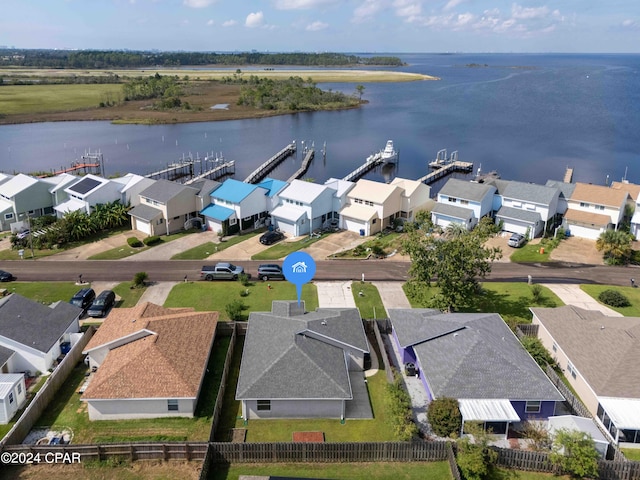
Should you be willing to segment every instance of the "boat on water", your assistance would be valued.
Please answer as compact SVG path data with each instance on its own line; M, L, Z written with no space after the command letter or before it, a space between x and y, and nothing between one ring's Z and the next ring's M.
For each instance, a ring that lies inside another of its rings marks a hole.
M381 158L384 163L392 163L397 161L398 155L397 151L394 148L393 140L388 140L384 149L380 152Z

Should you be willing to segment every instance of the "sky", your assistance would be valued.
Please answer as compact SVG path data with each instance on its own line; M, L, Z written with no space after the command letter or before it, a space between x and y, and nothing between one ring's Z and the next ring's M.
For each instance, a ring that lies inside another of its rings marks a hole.
M636 0L1 0L0 5L0 46L23 48L160 50L207 51L314 52L322 51L388 53L428 52L635 53L640 52L640 2Z

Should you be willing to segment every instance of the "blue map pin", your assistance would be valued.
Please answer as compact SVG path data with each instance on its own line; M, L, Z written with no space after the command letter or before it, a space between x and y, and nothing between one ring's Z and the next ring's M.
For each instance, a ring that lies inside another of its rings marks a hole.
M286 280L292 283L296 286L298 301L299 305L301 301L302 289L302 285L312 280L316 270L316 265L314 260L309 254L302 252L294 252L285 257L283 264L283 272Z

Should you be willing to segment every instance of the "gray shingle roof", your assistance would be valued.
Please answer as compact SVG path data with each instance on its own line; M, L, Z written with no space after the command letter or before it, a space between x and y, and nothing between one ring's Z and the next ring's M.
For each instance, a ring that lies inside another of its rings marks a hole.
M574 190L576 185L573 183L566 183L561 181L553 180L548 180L545 186L558 188L560 191L560 197L564 197L566 199L570 198Z
M134 217L142 219L147 221L151 221L158 217L158 216L162 215L162 211L151 206L144 204L140 204L129 210L128 214Z
M0 334L15 341L44 353L48 352L51 348L63 335L72 323L81 313L81 309L66 302L61 301L49 306L43 305L14 293L0 301Z
M398 337L406 339L414 336L413 348L419 360L422 371L436 397L471 398L480 399L485 398L517 400L563 400L561 395L520 343L499 315L495 313L466 313L438 314L420 309L389 309L389 316Z
M190 185L198 190L198 195L201 196L208 197L216 189L222 184L217 181L209 179L204 179L198 181L191 184Z
M14 352L15 351L0 345L0 366L4 365L8 360L14 353Z
M479 183L450 178L442 188L438 194L469 200L471 201L480 202L486 195L495 193L496 189L494 186L487 183Z
M475 215L472 209L467 208L441 202L437 202L432 209L432 213L436 213L463 220L466 222Z
M503 206L496 213L496 218L503 218L519 220L529 223L534 224L539 221L541 221L541 216L539 212L536 212Z
M509 181L508 184L502 193L502 197L533 203L544 205L550 205L559 194L559 189L551 186L545 186L532 183L528 183L515 181Z
M182 185L178 183L166 180L158 180L140 193L140 196L152 199L164 204L185 190L189 190L193 192L194 196L198 191L198 189L188 186Z
M273 302L273 312L254 312L250 314L236 393L236 399L351 399L352 395L344 349L336 345L342 344L349 345L364 352L369 352L363 326L357 309L320 309L302 314L295 308L286 307L297 302Z

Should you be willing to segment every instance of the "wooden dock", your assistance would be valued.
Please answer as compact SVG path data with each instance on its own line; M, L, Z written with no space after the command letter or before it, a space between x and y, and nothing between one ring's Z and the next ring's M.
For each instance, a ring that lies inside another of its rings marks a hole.
M285 159L296 153L296 143L293 142L274 155L262 164L247 177L243 182L253 184L262 180Z
M286 181L289 183L296 179L300 179L307 171L311 162L314 157L314 149L309 149L306 153L301 165L301 167Z
M365 163L345 176L342 180L347 181L355 182L367 173L372 170L376 167L381 165L385 162L380 155L374 155L369 157Z
M184 185L188 185L192 184L197 181L204 179L217 180L226 176L233 175L235 172L235 160L225 161L206 171L184 182Z
M101 152L91 152L89 151L82 155L80 161L75 162L66 168L62 167L58 170L52 170L51 176L58 175L65 173L72 173L70 174L83 173L85 174L90 173L104 176L103 167L103 156ZM50 176L51 175L40 175L39 178L46 176Z
M436 170L418 179L421 182L430 185L434 183L438 180L452 173L457 172L462 172L467 173L472 171L473 167L473 163L469 162L455 161L456 162L451 162Z
M572 183L574 170L572 167L567 167L565 173L565 175L563 181L565 183Z
M189 157L176 163L170 164L164 169L145 175L146 178L154 179L165 179L171 181L179 181L185 177L192 178L195 176L194 167L195 159Z

